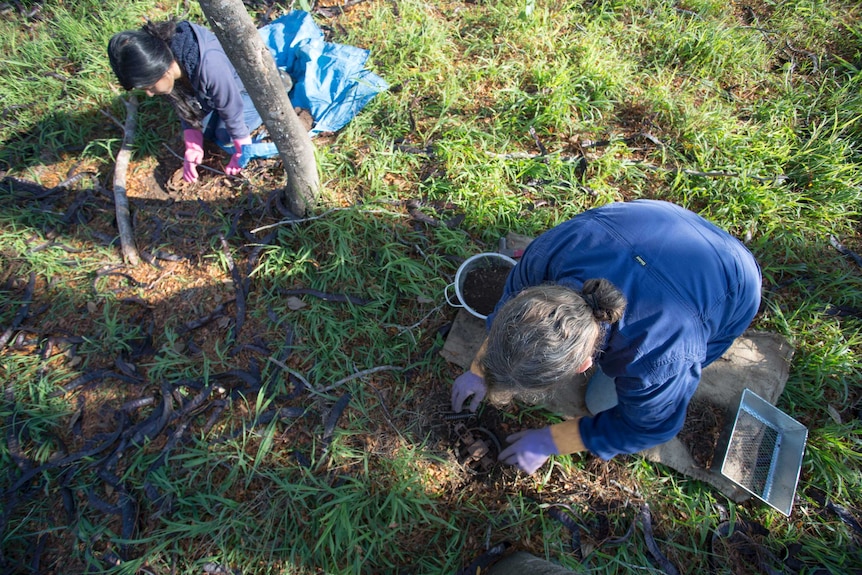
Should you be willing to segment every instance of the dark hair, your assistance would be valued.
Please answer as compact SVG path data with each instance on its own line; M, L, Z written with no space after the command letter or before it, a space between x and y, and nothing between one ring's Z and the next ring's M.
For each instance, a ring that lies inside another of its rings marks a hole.
M124 31L114 35L108 43L108 55L112 69L123 87L127 90L152 86L165 74L176 59L171 47L171 42L176 33L177 23L175 18L160 22L148 22L139 30ZM194 128L201 129L204 114L189 79L184 75L174 83L173 90L164 96L172 105L179 116Z
M149 23L141 29L125 31L115 34L108 43L108 50L109 61L114 73L124 89L129 90L148 87L156 83L167 71L174 60L170 47L169 41L152 33Z
M502 391L543 389L573 381L579 367L596 354L604 336L605 326L621 320L626 304L625 297L612 283L604 279L590 279L585 282L581 291L560 285L548 284L527 288L505 303L496 316L489 333L487 350L483 360L487 380L491 387Z

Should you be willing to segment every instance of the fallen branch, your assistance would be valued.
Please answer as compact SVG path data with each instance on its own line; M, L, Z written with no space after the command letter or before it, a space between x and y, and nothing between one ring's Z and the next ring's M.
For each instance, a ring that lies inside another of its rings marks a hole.
M440 304L431 310L417 322L410 326L406 326L395 324L384 324L384 327L390 327L398 329L398 336L406 332L410 332L415 329L421 326L429 317L438 312L446 306L446 304ZM411 335L411 339L415 340L411 332Z
M648 550L653 558L658 564L661 571L667 575L679 575L679 571L673 563L663 554L654 538L651 520L651 513L648 504L644 503L639 513L639 517L646 545Z
M408 200L405 205L408 213L413 219L427 224L432 227L439 227L446 224L442 221L427 215L420 211L421 202L417 200Z
M223 234L219 235L222 246L224 257L225 257L235 290L235 299L237 311L234 327L233 325L231 340L237 342L245 320L246 312L246 298L247 294L244 288L244 283L239 269L235 264L230 252L230 248Z
M639 139L643 139L659 147L665 147L665 144L648 132L639 132L627 137L620 138L619 140L607 139L595 141L587 140L582 140L579 144L580 148L599 147L607 146L617 141L620 141L627 144L632 143Z
M692 176L716 178L746 178L761 182L770 182L780 184L788 180L788 176L781 174L773 176L758 176L742 173L719 170L707 171L701 171L689 169L667 168L638 161L633 161L625 165L636 165L648 170L657 171L665 171L672 174L682 174Z
M284 225L290 225L312 221L321 219L334 212L357 209L354 207L346 207L344 208L332 208L318 215L302 218L298 218L284 219L276 223L263 226L250 230L250 233L255 234L261 231ZM368 214L385 214L400 217L404 215L393 212L384 210L369 210L362 212Z
M329 302L350 303L354 305L361 306L368 305L372 300L365 299L350 295L340 294L331 294L308 288L298 288L294 289L278 289L279 293L286 296L309 295Z
M392 415L386 405L384 399L383 395L374 385L367 383L368 387L369 387L374 391L377 396L382 410L384 414L384 417L389 425L402 440L407 441L396 425L392 422Z
M276 365L290 375L296 378L304 387L304 389L313 394L320 394L307 380L303 375L287 366L286 364L272 357L268 357L268 361Z
M319 215L305 218L285 219L273 224L262 226L251 230L250 233L254 234L272 228L283 225L301 223L320 219L333 212L342 210L347 208L333 208Z
M813 67L813 72L818 73L820 70L820 59L816 54L807 50L796 48L790 44L788 40L785 40L785 53L789 53L791 60L795 60L793 56L797 54L801 54L807 56L811 60ZM795 61L791 62L795 68Z
M545 161L549 158L555 158L560 161L566 163L579 163L587 161L583 154L573 156L568 156L562 155L559 151L549 152L539 139L534 129L531 128L530 134L540 151L539 155L525 152L517 152L505 154L496 153L489 155L501 159L530 160ZM632 143L639 139L646 140L659 147L665 147L665 144L651 134L646 132L639 132L627 137L599 140L595 141L591 140L583 140L578 143L578 147L582 149L604 147L608 146L618 141L628 144Z
M829 239L830 243L837 251L843 255L847 256L855 262L857 266L862 267L862 256L859 255L845 247L834 235L830 235Z
M35 284L35 272L30 272L29 281L25 292L22 304L12 321L12 324L0 336L0 349L3 349L10 340L15 331L27 316L33 299Z
M533 126L530 126L529 133L533 139L541 155L544 156L548 153L546 148L539 138Z
M719 170L703 171L688 169L668 168L639 161L629 161L624 165L638 166L648 170L657 171L665 171L669 173L712 178L748 178L755 181L781 184L790 179L782 173L774 176L759 176L742 173ZM507 154L489 154L500 159L517 159L544 161L552 157L562 162L568 163L579 162L585 162L586 158L582 155L572 156L564 156L557 152L534 154L518 152ZM625 143L630 143L638 139L644 139L659 147L665 147L664 143L650 133L642 132L619 140ZM606 139L597 141L585 140L578 144L582 149L604 147L611 144L616 140ZM536 138L536 144L540 144Z
M227 301L219 305L211 312L206 316L188 322L184 324L177 329L178 334L182 335L204 326L214 320L224 316L225 305L236 301L233 297Z
M340 380L329 386L316 391L319 393L327 393L346 383L355 379L367 376L382 371L402 371L403 368L388 365L384 365L360 371Z
M122 254L125 261L129 264L135 266L140 265L140 260L134 240L134 236L130 220L130 213L128 200L126 192L126 175L132 151L132 147L136 126L136 117L138 105L137 96L131 95L128 101L123 100L126 111L126 117L123 129L124 133L122 145L116 161L114 173L114 198L118 229L120 237Z
M862 320L862 309L849 306L845 306L829 304L827 308L824 311L825 315L833 317L854 317Z
M549 158L555 158L561 162L566 163L579 163L584 161L584 157L580 155L574 156L566 156L562 155L558 152L551 152L547 154L534 154L526 152L515 152L506 154L494 153L488 154L492 157L505 160L535 160L544 162Z
M314 6L313 13L327 18L333 18L347 12L349 8L350 8L365 1L366 0L345 0L340 6L336 5L332 6L320 6L315 3Z
M121 122L114 116L105 110L100 110L100 113L113 122L120 130L125 130L123 122Z

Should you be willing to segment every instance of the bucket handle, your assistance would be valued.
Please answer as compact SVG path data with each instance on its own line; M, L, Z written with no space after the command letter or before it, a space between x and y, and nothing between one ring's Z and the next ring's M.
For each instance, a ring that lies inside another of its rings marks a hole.
M453 307L457 308L461 308L466 307L462 304L458 303L453 303L450 298L449 293L449 289L456 284L452 282L453 283L447 284L444 290L444 296L448 304Z

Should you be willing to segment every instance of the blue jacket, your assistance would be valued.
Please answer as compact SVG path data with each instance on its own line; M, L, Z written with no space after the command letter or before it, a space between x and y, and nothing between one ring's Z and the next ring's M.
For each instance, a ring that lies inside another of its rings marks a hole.
M188 76L205 116L214 110L224 123L227 133L231 140L243 139L251 135L244 118L244 103L243 98L244 86L235 69L214 34L203 26L189 22L197 47L197 53L189 56L182 50L178 50L176 44L183 41L190 42L178 34L172 47L175 57ZM181 120L183 130L190 127L185 121Z
M670 203L648 200L611 204L585 212L537 237L509 275L502 299L495 309L526 287L552 282L580 290L586 279L606 278L622 291L628 303L622 320L611 326L597 362L605 374L614 378L619 401L616 407L580 421L581 438L588 450L605 460L622 453L633 453L671 440L683 426L687 405L699 382L702 369L723 354L754 318L760 303L761 272L752 254L736 239L698 215ZM497 311L486 320L489 328Z

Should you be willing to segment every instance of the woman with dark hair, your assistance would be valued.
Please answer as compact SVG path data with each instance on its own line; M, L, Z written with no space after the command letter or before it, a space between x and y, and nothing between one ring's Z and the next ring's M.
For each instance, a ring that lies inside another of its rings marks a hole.
M506 438L510 445L500 453L500 459L533 474L551 455L570 454L586 450L604 459L653 447L672 439L683 426L687 406L700 380L702 369L720 357L750 324L759 309L761 278L758 263L742 243L698 215L669 203L644 199L591 209L539 236L528 246L520 262L511 271L501 300L486 322L490 332L468 371L454 380L451 407L460 412L468 398L473 412L486 396L508 399L522 395L537 397L573 387L596 364L587 384L585 402L590 415L537 429L527 429Z
M204 137L224 146L234 145L234 152L224 172L230 175L238 174L241 169L239 162L243 146L251 143L251 131L261 125L262 121L233 66L213 33L201 26L185 21L178 22L172 19L161 23L148 23L140 29L121 32L113 36L108 45L108 54L111 66L118 80L125 90L141 89L151 96L163 96L171 102L181 121L185 145L183 176L187 182L197 181L197 167L204 159L203 143Z

